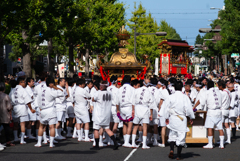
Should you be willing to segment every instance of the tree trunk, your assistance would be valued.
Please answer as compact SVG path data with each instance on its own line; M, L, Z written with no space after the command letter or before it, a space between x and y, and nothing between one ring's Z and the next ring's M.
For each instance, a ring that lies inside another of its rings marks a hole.
M48 71L50 75L50 76L54 77L54 73L55 63L54 58L51 56L53 52L52 39L53 38L49 38L48 45Z
M25 72L26 76L27 77L31 77L32 75L31 64L31 60L30 47L28 43L24 43L23 46L23 71ZM28 36L26 35L26 31L22 31L22 36L23 40L26 40Z
M72 39L70 36L69 41L69 71L70 77L73 77L74 72L73 63L74 63L73 58L73 46Z
M0 43L0 82L4 82L4 65L3 50L3 44L1 40Z
M85 77L88 78L89 78L89 50L90 49L86 48L85 61Z
M220 55L219 60L221 68L221 72L225 73L224 72L224 65L222 55Z

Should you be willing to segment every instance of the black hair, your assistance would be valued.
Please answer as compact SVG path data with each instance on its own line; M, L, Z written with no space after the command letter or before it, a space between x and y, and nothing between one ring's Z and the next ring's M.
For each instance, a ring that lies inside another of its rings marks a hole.
M214 82L213 81L209 81L207 84L207 89L209 89L213 87L214 87Z
M93 78L94 81L96 81L100 82L101 80L99 76L98 75L94 75Z
M74 82L74 79L72 78L67 78L66 81L67 81L69 86L72 86Z
M21 77L18 77L17 82L18 85L21 81L25 81L25 78Z
M10 80L9 84L11 85L11 88L15 88L17 84L17 81L15 80Z
M26 80L26 82L27 86L29 82L30 83L32 79L34 82L34 79L30 77L29 76Z
M131 77L129 75L125 75L122 81L122 84L129 83L131 82Z
M206 85L203 84L201 79L197 80L196 79L196 84L202 85L198 88L202 88Z
M42 81L46 81L45 80L48 76L46 72L42 72L40 76L40 80Z
M53 83L54 85L55 83L55 81L53 77L48 77L46 80L46 84L49 88L49 84Z
M117 76L113 76L115 75L111 76L110 81L110 82L117 81Z
M5 83L4 82L0 82L0 90L2 93L5 89Z
M177 81L176 83L175 81L175 90L178 91L182 91L183 83L181 81Z
M87 85L89 85L91 82L93 85L93 81L89 80L91 81L87 81Z
M61 81L66 79L64 78L60 78L58 79L58 83L59 85Z
M85 80L83 79L78 79L76 83L77 86L84 84L85 84Z
M157 78L151 78L150 80L151 84L156 85L157 85L158 81Z
M140 87L144 86L143 85L143 81L145 80L140 80L139 83L140 83Z
M173 87L175 85L177 81L176 78L172 78L174 77L170 78L168 81L172 84Z
M131 81L131 86L135 86L140 83L139 80L136 79Z
M99 82L96 81L92 84L98 88L99 91L100 86Z
M217 84L219 84L217 85L223 87L221 88L226 88L226 84L223 80L219 80Z

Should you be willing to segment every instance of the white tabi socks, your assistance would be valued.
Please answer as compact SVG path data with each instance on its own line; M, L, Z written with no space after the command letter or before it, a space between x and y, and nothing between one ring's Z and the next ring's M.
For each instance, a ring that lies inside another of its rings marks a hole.
M125 138L124 142L123 147L128 147L132 148L132 146L129 142L130 139L130 135L126 134L125 137Z
M43 144L47 144L48 143L47 140L46 131L44 131L43 134Z
M231 132L230 128L227 128L226 131L227 136L227 140L226 143L231 144Z
M50 136L50 143L49 147L51 148L55 147L54 143L53 145L54 137Z
M154 134L154 139L153 146L158 146L159 144L157 140L158 134Z
M214 148L213 147L212 142L213 136L208 136L208 143L205 147L204 145L203 148L210 149Z
M135 142L136 136L135 134L132 134L132 148L137 148L137 146Z
M77 130L75 126L74 129L72 138L78 138L77 135Z
M219 136L220 140L220 144L219 148L224 149L224 136Z
M25 132L21 132L21 137L20 144L26 144L26 142L24 140Z
M33 145L36 147L41 147L41 143L42 139L43 136L38 136L38 140L37 144Z
M82 141L83 139L82 140L81 130L76 130L78 135L78 141Z
M148 147L147 144L147 136L143 136L143 142L142 149L150 149L149 145Z
M90 140L88 136L89 132L89 130L84 130L85 136L85 142L90 142Z
M104 144L103 141L103 135L99 135L99 147L104 147L108 145L106 144ZM95 143L95 139L94 137L94 141Z

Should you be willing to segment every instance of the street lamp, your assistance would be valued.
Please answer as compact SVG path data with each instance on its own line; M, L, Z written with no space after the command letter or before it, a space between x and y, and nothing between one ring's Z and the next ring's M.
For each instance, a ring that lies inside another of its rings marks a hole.
M222 7L224 8L220 8L212 7L209 9L213 10L217 9L220 10L225 10L225 6Z
M136 37L140 35L151 35L162 36L166 36L167 34L167 32L163 32L149 33L137 33L136 31L136 27L134 27L134 53L136 56Z

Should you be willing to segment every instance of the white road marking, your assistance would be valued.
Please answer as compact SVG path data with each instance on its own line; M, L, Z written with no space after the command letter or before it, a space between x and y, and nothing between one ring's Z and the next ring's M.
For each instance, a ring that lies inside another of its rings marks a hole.
M124 161L128 161L128 159L132 156L135 151L137 151L137 150L139 147L141 143L140 142L137 146L137 148L132 150L128 156L124 159Z

